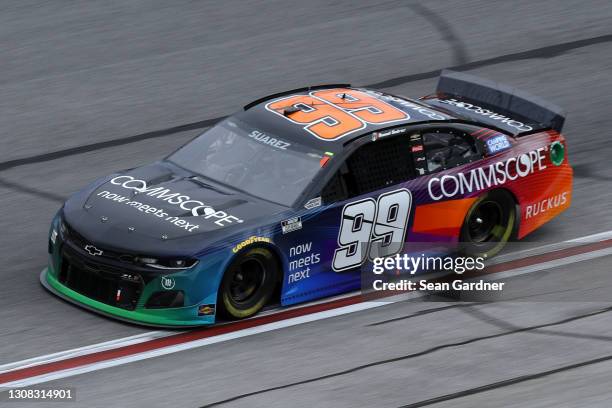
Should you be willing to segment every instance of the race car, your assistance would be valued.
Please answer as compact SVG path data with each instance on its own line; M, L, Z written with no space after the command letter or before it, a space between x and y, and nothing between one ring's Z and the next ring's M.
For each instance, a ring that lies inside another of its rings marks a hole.
M41 283L52 292L87 309L128 321L157 326L207 326L219 320L251 318L267 304L286 306L360 289L360 271L376 257L387 257L410 252L412 243L443 243L452 251L492 257L511 239L521 239L570 207L573 172L566 158L566 144L561 132L565 117L560 108L512 88L461 73L443 71L435 93L417 100L345 84L314 86L271 95L246 105L243 110L219 122L161 161L102 177L67 200L51 223L48 245L49 265L41 274Z

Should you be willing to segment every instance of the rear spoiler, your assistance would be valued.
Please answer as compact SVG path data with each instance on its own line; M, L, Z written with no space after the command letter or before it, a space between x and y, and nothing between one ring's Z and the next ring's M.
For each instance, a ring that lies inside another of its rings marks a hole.
M561 133L565 118L565 114L561 108L540 98L514 88L466 74L445 70L440 75L435 95L424 97L423 101L437 108L448 111L455 116L505 130L515 136L521 136L539 131L551 129Z

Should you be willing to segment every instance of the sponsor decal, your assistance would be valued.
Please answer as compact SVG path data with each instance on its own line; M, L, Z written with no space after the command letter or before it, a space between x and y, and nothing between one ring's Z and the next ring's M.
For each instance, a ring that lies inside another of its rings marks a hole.
M394 96L385 94L375 91L368 91L368 92L376 95L382 100L395 103L401 106L412 110L417 112L422 115L434 120L445 120L446 116L408 100L404 99Z
M290 248L289 253L289 265L288 269L289 273L287 283L293 283L305 279L310 278L310 266L318 264L320 261L320 253L316 253L312 252L312 242L307 242L309 243L300 244Z
M415 165L415 169L419 176L426 173L426 158L423 143L423 139L421 134L418 133L410 135L410 142L412 157Z
M175 282L174 278L166 276L163 276L159 279L161 279L161 285L163 289L169 290L173 289L175 286Z
M482 190L494 186L499 186L516 179L525 177L537 171L542 171L548 167L544 164L545 154L549 147L542 147L509 159L504 161L493 163L487 166L475 168L466 173L462 172L455 174L447 174L443 176L431 178L428 183L428 191L431 198L436 201L445 198L451 198L455 196Z
M558 166L562 164L564 160L565 153L565 149L562 143L558 141L556 141L551 144L550 153L550 158L553 165Z
M509 141L505 135L499 135L494 137L493 137L486 140L486 143L489 154L494 154L504 150L511 147L511 145Z
M138 282L140 279L138 275L133 275L125 273L120 276L121 280L125 280L133 282Z
M495 120L499 121L522 132L534 130L531 126L525 124L519 121L514 120L505 116L495 112L470 103L459 101L456 99L453 98L449 99L437 99L440 103L452 105L466 110L489 118Z
M533 204L527 205L525 208L525 219L528 219L544 213L555 208L565 205L567 202L567 197L569 192L564 192L547 198Z
M271 239L266 237L262 237L252 236L241 242L232 248L233 253L236 253L245 247L255 243L260 242L270 243Z
M207 220L213 219L215 224L222 227L227 224L242 223L243 220L225 212L216 210L210 206L198 200L194 200L189 196L174 192L167 188L161 187L149 187L146 181L137 179L131 176L123 175L111 179L110 183L129 190L133 190L140 194L145 194L175 206L184 211L190 211L193 216L203 218ZM131 199L108 191L103 191L97 194L97 195L106 199L118 202L133 207L142 212L149 214L153 214L159 218L163 218L179 227L192 231L200 227L196 224L192 224L175 216L171 216L162 209L155 208L136 200Z
M101 256L103 253L103 251L95 247L94 245L89 244L84 247L84 248L90 255L95 256Z
M304 206L307 209L312 209L318 207L320 207L322 203L322 199L319 195L319 197L311 198L313 199L308 200Z
M198 309L198 315L201 316L214 315L215 313L215 309L216 305L214 304L207 304L203 305L200 305Z
M97 194L97 196L110 200L122 203L136 209L141 212L148 214L152 214L172 224L177 227L182 228L190 232L192 232L200 227L198 224L189 222L176 216L169 216L167 212L163 209L159 209L143 203L139 201L128 198L105 190ZM131 227L127 229L132 233L136 228ZM167 236L162 235L162 239L167 239Z
M374 133L377 135L377 139L381 137L383 137L395 135L404 133L408 130L405 128L399 128L397 129L393 129L384 131L376 132Z
M281 224L283 234L289 233L294 231L299 230L302 228L302 224L301 217L292 217L292 218L282 221Z
M281 150L286 150L291 144L280 139L274 138L264 133L257 130L253 130L247 135L251 138L259 142Z

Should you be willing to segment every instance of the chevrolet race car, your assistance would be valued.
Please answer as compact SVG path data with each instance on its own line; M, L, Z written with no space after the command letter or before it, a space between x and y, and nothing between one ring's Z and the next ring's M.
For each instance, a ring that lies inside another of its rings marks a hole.
M565 117L559 108L517 90L463 74L443 71L435 94L416 100L348 85L315 86L272 95L258 100L209 129L161 161L103 177L68 199L52 221L48 239L49 265L41 274L42 285L57 295L92 310L124 320L158 326L192 326L213 324L218 316L229 320L251 317L268 304L289 305L360 289L360 269L371 262L375 245L380 256L409 253L413 242L443 243L470 254L493 256L511 239L524 237L570 206L573 172L566 159L565 139L560 133Z

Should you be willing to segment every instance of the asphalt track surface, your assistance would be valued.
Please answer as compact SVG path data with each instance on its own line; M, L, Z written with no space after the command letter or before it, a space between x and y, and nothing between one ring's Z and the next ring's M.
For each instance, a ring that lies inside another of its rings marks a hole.
M0 313L0 365L149 331L87 313L49 295L38 284L38 275L45 263L48 222L64 198L100 175L159 159L217 120L262 95L311 84L341 82L379 87L394 93L417 96L432 92L439 69L451 67L522 88L562 105L569 112L565 128L570 158L576 172L572 208L526 240L535 246L612 230L612 143L610 135L612 80L612 4L608 1L567 1L361 2L283 1L249 2L158 1L72 2L0 2L0 229L1 282ZM405 302L274 331L55 381L44 386L76 388L78 406L223 406L231 407L278 406L371 407L430 406L605 407L612 401L612 300L603 289L612 284L610 256L563 266L519 278L530 291L530 298L486 304Z

